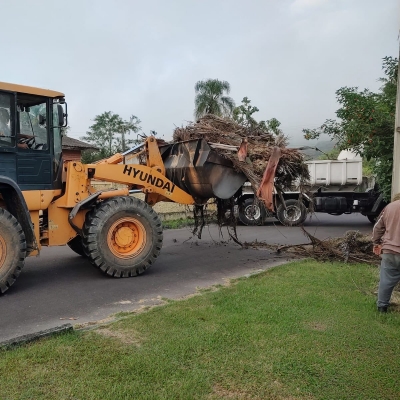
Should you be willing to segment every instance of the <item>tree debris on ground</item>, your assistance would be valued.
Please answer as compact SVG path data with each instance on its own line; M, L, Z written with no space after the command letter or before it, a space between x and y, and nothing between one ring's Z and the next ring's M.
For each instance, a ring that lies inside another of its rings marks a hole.
M372 250L373 246L370 235L365 235L357 231L347 231L342 237L332 238L321 240L312 235L302 227L302 230L309 242L297 245L274 245L258 242L248 243L244 243L244 246L257 248L266 247L279 253L286 252L296 256L313 258L319 261L341 261L347 263L366 263L376 265L380 264L380 257L375 255Z
M261 242L243 243L243 247L261 248L263 247L275 252L280 253L285 252L300 257L314 258L319 261L324 262L364 263L376 266L380 266L381 258L373 253L373 245L371 235L366 235L362 234L358 231L349 230L342 237L332 238L321 240L312 235L302 227L304 235L309 239L309 243L282 246L280 245L273 245ZM394 296L400 300L400 283L398 283L394 289Z

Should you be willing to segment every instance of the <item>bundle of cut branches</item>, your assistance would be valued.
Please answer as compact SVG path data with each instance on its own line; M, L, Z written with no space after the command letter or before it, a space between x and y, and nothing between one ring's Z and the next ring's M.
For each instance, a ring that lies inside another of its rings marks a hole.
M231 160L235 168L243 172L256 191L260 184L264 172L274 147L277 146L281 149L281 157L276 171L277 185L283 189L292 189L295 182L300 186L305 185L309 178L309 172L307 166L304 162L303 156L298 150L286 148L287 140L285 136L281 135L277 136L271 133L265 131L258 127L244 126L237 123L231 119L218 117L214 115L208 114L203 117L196 122L192 123L185 127L179 127L175 129L173 136L173 142L185 141L192 139L205 139L217 153ZM244 138L248 141L247 154L247 158L245 162L239 161L236 151L240 146Z
M373 246L370 235L364 235L357 231L347 231L343 237L321 240L312 235L303 228L304 235L310 240L310 244L305 244L289 246L282 246L277 248L278 252L285 250L301 256L314 258L320 261L342 261L346 263L356 262L360 262L377 265L381 259L372 252Z

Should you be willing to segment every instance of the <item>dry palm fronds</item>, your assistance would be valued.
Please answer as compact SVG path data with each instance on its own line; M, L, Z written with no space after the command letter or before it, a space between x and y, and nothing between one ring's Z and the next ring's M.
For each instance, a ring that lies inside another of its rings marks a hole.
M303 228L302 228L304 235L310 240L310 244L304 244L298 245L277 247L278 252L285 250L298 255L308 257L314 258L321 261L343 261L346 263L359 262L377 265L381 259L372 252L373 246L370 235L364 235L357 231L347 231L343 237L321 240L312 235Z
M263 242L254 242L250 243L246 242L242 244L243 247L264 248L281 253L285 252L296 256L313 258L320 261L342 261L346 263L365 263L378 265L380 261L380 257L375 255L372 250L373 246L370 235L364 235L357 231L347 231L342 237L332 238L321 240L312 235L303 228L301 228L309 242L296 245L275 245Z
M176 128L173 135L173 141L178 142L196 139L203 139L208 142L215 152L231 161L235 169L242 172L251 184L255 193L257 193L269 160L275 147L279 147L281 155L276 170L275 188L279 190L292 189L295 183L302 190L309 178L309 171L307 166L304 162L303 156L298 150L286 148L287 138L282 135L277 136L262 129L258 126L245 126L237 123L231 119L218 117L209 113L194 123L190 123L185 127ZM195 212L196 225L193 233L200 237L204 222L202 216ZM218 202L218 215L223 215L229 208L226 202ZM242 143L246 143L247 151L247 156L238 153ZM232 238L237 242L236 230L233 228ZM230 224L235 227L235 221Z
M304 162L303 156L298 150L286 148L287 140L283 135L277 136L263 130L259 126L253 127L240 125L231 119L218 117L214 115L208 114L201 118L195 123L191 123L185 127L179 127L175 129L173 136L173 142L185 141L192 139L204 139L210 143L223 145L221 146L214 146L214 150L222 156L231 160L235 168L243 172L246 176L256 192L260 184L261 180L274 146L280 147L282 155L277 168L276 175L278 186L283 189L292 187L295 182L301 185L305 183L309 178L308 166ZM237 156L237 152L232 150L232 145L235 150L240 147L243 139L247 139L248 145L248 153L247 162L240 162Z
M361 234L359 231L347 231L343 237L330 239L320 240L310 234L304 230L304 232L310 240L312 244L312 252L315 258L322 260L341 260L345 262L363 262L376 264L379 259L379 257L374 254L372 250L373 246L370 236Z

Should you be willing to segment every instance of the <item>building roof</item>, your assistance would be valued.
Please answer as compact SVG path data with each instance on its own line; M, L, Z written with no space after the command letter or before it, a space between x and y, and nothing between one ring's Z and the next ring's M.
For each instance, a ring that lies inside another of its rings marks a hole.
M99 149L95 146L67 136L63 136L62 141L62 148L65 150L86 150L90 149L94 150L98 150Z
M0 90L4 90L12 92L31 94L36 95L54 98L62 98L66 96L63 93L51 90L46 89L42 89L34 87L15 84L3 82L0 82Z

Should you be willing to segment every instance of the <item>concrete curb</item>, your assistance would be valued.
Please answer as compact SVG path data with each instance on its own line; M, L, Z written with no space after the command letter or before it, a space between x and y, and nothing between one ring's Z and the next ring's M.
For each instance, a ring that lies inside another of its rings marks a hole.
M20 336L1 342L0 343L0 349L7 349L25 344L47 337L71 331L73 330L73 326L69 323L45 330L40 331L30 334Z

